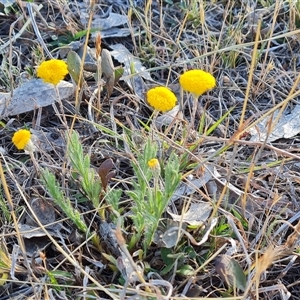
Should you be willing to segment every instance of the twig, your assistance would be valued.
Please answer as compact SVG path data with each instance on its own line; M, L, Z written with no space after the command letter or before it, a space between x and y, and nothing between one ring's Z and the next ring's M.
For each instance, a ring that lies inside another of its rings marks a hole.
M0 46L0 54L4 54L2 53L6 52L6 49L10 44L15 42L23 33L29 25L31 23L31 19L28 19L18 33L16 34L12 37L7 42ZM43 6L41 3L36 9L36 11L39 11ZM18 21L24 19L24 18L22 15L18 20ZM36 14L34 13L33 13L34 15Z
M33 11L32 7L34 7L34 9L39 15L41 18L41 14L39 12L40 6L43 7L42 5L38 6L32 6L32 4L28 2L26 6L27 6L28 11L32 24L33 28L39 42L47 54L52 60L54 58L48 49L40 33L37 25L35 19L35 15ZM49 26L43 18L41 19L47 24L47 28Z

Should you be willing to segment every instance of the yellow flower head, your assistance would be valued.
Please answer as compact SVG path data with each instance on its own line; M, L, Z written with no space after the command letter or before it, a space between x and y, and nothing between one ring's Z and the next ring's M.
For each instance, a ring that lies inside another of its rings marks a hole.
M151 170L154 177L158 179L160 175L161 170L160 165L158 159L154 158L153 158L148 161L148 166Z
M27 147L31 141L31 134L29 130L25 129L21 129L14 133L14 134L12 138L12 141L14 145L15 145L18 150L26 150Z
M148 104L156 110L158 111L165 112L171 110L176 104L177 99L175 95L172 91L165 87L156 87L151 89L147 91L146 97Z
M56 59L50 59L52 60L45 61L41 63L37 70L37 76L42 79L43 79L44 82L50 83L56 85L68 74L68 67L66 63L62 60Z
M214 76L209 73L202 70L189 70L180 76L179 81L181 86L183 90L187 91L195 95L195 96L199 96L216 86L216 81L214 77Z
M148 162L148 167L151 169L157 168L159 166L159 162L158 159L154 158L152 160L151 158Z

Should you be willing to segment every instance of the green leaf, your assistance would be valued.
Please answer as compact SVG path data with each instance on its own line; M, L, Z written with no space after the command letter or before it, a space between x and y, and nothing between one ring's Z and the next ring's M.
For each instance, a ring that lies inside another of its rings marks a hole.
M78 54L74 51L69 51L68 55L67 56L67 60L68 70L71 76L77 85L78 83L79 85L80 79L81 60L81 59Z
M83 37L87 34L88 30L89 29L85 29L80 31L79 31L73 35L73 41L77 40ZM94 33L100 30L97 28L91 28L90 31L90 33Z
M161 255L163 262L167 265L174 263L175 260L172 258L168 256L172 253L172 250L167 248L161 248Z
M124 73L124 68L119 67L115 69L115 84L118 82L123 75Z
M161 257L166 266L164 269L160 271L160 275L165 275L171 271L173 267L176 260L176 259L169 257L170 254L172 254L172 250L167 248L161 248Z
M110 98L111 94L112 94L115 82L115 70L110 52L106 49L102 49L101 56L101 64L102 72L104 75L106 83L107 93L107 97Z
M167 165L165 171L165 198L170 199L175 191L181 179L181 175L179 172L179 168L180 166L178 158L176 154L172 153L167 163Z
M211 134L219 125L219 124L223 122L223 121L231 112L235 107L230 108L219 120L218 120L207 130L206 134L207 136Z
M176 273L184 276L192 276L195 272L193 268L189 265L184 265L177 269Z
M89 232L88 231L88 228L84 221L81 218L81 216L79 212L75 209L73 207L69 198L65 197L61 190L60 191L59 185L54 175L47 169L41 169L41 175L43 183L46 187L55 204L60 207L60 208L67 216L77 227L80 230L85 233Z
M83 149L82 145L81 145L78 133L75 131L73 131L70 137L70 141L68 145L67 154L71 162L73 169L80 174L80 181L83 189L89 198L92 202L95 208L98 208L99 204L100 195L102 188L101 182L99 176L93 168L91 168L89 155L84 156Z
M190 246L186 246L184 249L184 251L188 256L189 258L194 259L196 258L198 254L196 252L194 248Z

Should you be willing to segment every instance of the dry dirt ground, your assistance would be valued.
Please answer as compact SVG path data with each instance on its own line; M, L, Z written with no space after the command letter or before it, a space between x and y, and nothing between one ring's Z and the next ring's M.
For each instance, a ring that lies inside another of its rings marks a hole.
M188 0L184 1L73 1L53 0L29 2L0 0L0 141L1 162L0 205L0 299L181 299L185 298L206 299L300 299L299 251L298 238L300 232L299 185L300 160L299 139L300 4L299 0L275 1ZM35 81L37 68L43 60L57 58L67 61L73 71L65 79L69 92L58 101L52 101L57 95L52 87L42 91ZM178 77L188 69L201 69L215 75L217 86L199 98L195 121L191 120L192 97L179 89ZM184 107L169 117L155 113L145 100L146 90L159 85L172 89ZM173 154L177 157L172 170L179 174L180 182L159 216L153 216L148 191L165 191L171 183L166 166ZM37 149L31 156L16 149L12 142L12 135L20 128L31 129ZM160 160L161 174L157 180L145 169L152 152ZM71 155L68 146L70 129L78 133L79 142ZM156 217L158 226L147 244L147 227ZM48 170L56 180L52 185L43 178L41 169ZM78 53L79 61L67 55ZM81 72L83 77L79 85L76 78ZM138 222L146 221L144 226L138 227Z

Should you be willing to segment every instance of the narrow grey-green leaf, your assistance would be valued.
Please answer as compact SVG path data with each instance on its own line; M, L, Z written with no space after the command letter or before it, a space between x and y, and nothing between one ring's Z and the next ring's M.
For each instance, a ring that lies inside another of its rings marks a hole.
M110 52L106 49L102 49L101 56L101 62L102 72L104 75L106 84L107 92L107 97L110 98L110 96L112 93L115 81L115 71L112 59Z
M75 83L78 84L80 80L79 79L80 75L81 59L78 54L74 51L69 51L69 52L67 56L67 60L68 70Z

